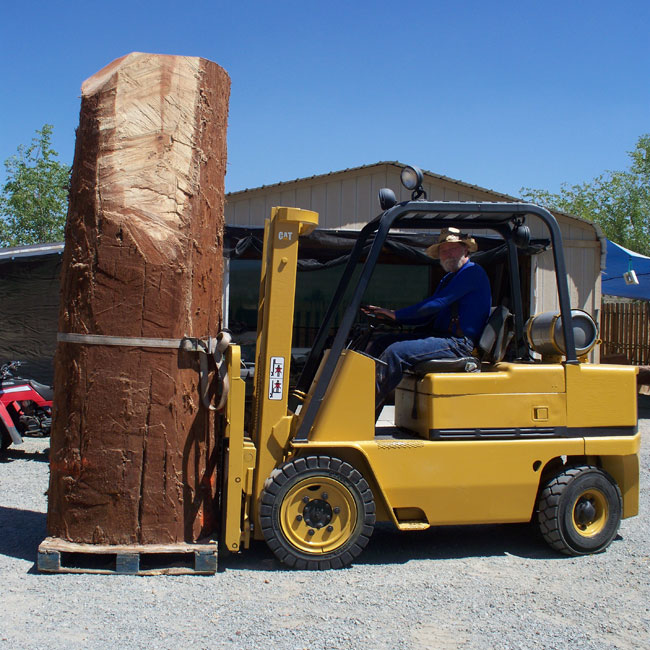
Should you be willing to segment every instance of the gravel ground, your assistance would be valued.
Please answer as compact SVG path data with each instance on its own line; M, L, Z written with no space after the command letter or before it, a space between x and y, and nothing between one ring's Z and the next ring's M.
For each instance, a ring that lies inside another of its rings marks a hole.
M441 528L417 533L399 533L385 527L377 530L358 562L348 569L318 573L284 570L261 542L242 555L221 559L219 572L213 576L167 576L145 577L112 575L40 574L35 569L37 546L45 536L48 440L30 439L0 460L0 590L3 614L0 620L0 648L176 648L380 649L384 648L489 649L539 648L622 649L650 648L649 514L650 454L646 440L642 451L641 516L623 521L618 538L604 554L579 558L559 557L549 550L528 525ZM640 427L646 438L650 433L650 398L640 398Z

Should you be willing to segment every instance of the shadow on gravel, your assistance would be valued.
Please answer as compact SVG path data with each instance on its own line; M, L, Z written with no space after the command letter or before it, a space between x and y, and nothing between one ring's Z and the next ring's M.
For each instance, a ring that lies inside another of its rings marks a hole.
M2 533L0 537L0 554L18 559L36 562L37 548L46 536L46 514L33 511L0 506L0 529Z
M377 527L368 546L357 560L357 564L397 564L419 559L435 559L439 560L488 557L511 555L522 558L547 560L558 559L562 557L548 548L534 526L530 524L503 524L499 525L450 526L436 527L424 531L402 532L386 525L381 525Z
M439 527L417 532L401 532L388 525L380 524L376 528L367 547L355 561L354 565L403 564L413 560L441 560L503 556L510 555L522 558L545 560L559 560L567 558L548 548L534 526L530 524L515 524ZM219 572L229 569L275 571L292 570L278 562L263 542L256 542L240 555L225 554L219 558Z
M232 554L227 551L219 551L218 564L217 572L220 573L229 570L273 571L285 571L290 569L278 561L263 541L252 541L249 549L245 550L240 554Z
M16 460L22 460L42 462L48 462L49 458L49 448L42 451L30 451L28 452L19 448L11 447L0 452L0 463L5 463L12 462Z

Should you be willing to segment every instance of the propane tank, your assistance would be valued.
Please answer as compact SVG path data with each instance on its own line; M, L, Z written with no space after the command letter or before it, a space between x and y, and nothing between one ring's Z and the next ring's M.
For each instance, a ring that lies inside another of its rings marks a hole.
M566 349L562 327L562 319L559 311L550 311L532 316L526 324L526 335L531 348L543 356L557 357L566 354ZM584 311L572 308L571 313L576 352L578 357L587 355L598 341L598 327L591 315Z

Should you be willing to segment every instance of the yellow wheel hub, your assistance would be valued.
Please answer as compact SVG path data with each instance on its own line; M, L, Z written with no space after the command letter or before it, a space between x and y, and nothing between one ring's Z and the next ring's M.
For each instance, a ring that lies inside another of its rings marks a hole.
M609 508L606 497L600 490L594 489L589 489L582 493L575 502L573 508L573 523L576 530L579 534L585 537L592 537L598 534L604 529L609 517Z
M311 477L300 481L287 492L280 509L280 525L287 540L296 548L304 552L314 554L324 554L334 551L347 542L353 533L357 523L357 505L351 492L339 481L326 477Z

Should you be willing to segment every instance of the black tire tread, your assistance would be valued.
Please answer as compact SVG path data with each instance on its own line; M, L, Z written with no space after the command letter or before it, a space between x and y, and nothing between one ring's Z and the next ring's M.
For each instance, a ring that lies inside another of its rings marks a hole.
M595 471L607 478L616 490L620 504L622 500L620 490L616 483L608 474L598 467L590 465L568 467L551 479L540 493L537 509L537 520L539 529L544 539L550 547L566 555L582 555L588 553L577 549L572 546L562 533L560 512L561 498L572 482L579 476L589 471ZM608 542L604 547L592 552L603 550L610 544Z
M282 563L297 569L318 570L337 569L348 565L361 553L368 543L373 532L376 519L376 510L373 495L366 480L352 465L339 459L322 455L297 458L282 464L272 471L266 481L261 495L260 518L262 533L269 548ZM339 553L330 554L321 558L304 558L297 552L292 552L279 537L273 526L273 509L281 489L288 481L305 472L320 470L340 475L353 485L361 500L363 507L362 525L358 535L354 542Z

